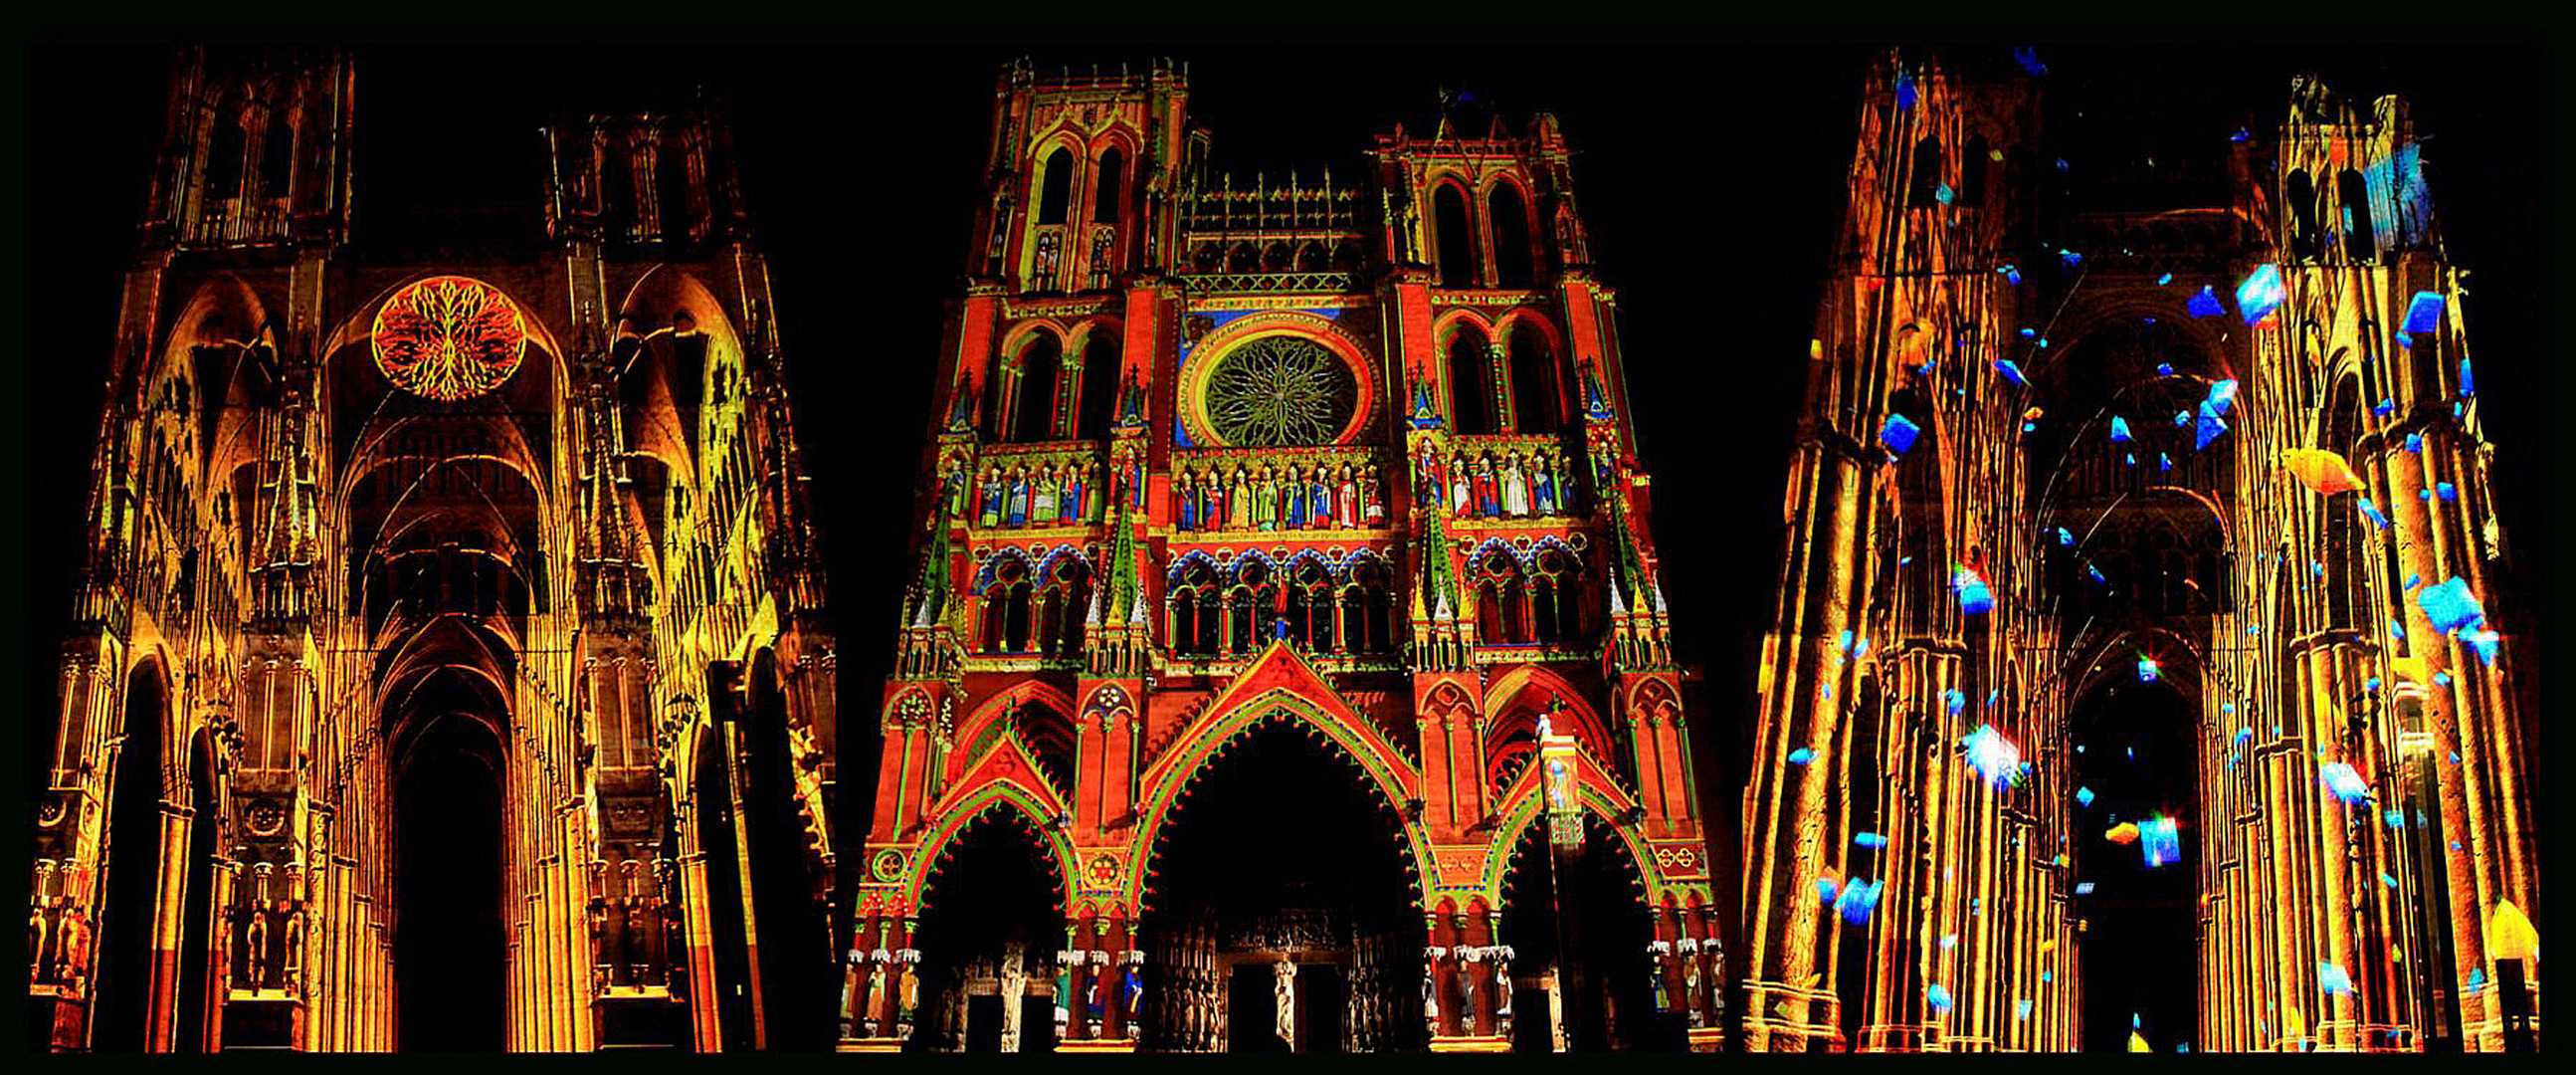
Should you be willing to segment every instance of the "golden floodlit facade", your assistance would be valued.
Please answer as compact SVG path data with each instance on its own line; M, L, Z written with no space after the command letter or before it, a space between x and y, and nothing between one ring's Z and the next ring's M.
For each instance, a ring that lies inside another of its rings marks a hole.
M772 1048L830 1044L835 970L828 928L836 665L805 472L790 425L766 268L744 216L723 127L706 108L550 124L524 186L545 196L523 214L372 203L351 224L362 80L339 49L186 49L177 64L140 247L127 274L88 492L89 538L60 664L60 705L37 810L29 931L31 1037L58 1050Z
M1757 672L1760 720L1744 793L1744 1040L1750 1050L2494 1051L2537 1047L2536 730L2515 623L2488 621L2485 604L2510 586L2461 305L2461 273L2446 260L2405 101L2348 101L2299 78L2279 125L2236 133L2211 201L2051 213L2040 195L2066 167L2039 140L2038 64L1973 76L1906 52L1874 67L1864 97L1849 206L1821 306L1786 503L1780 598Z

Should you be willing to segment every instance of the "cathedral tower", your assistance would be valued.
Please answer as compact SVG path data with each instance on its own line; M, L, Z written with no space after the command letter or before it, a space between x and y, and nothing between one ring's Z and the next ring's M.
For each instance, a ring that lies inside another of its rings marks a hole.
M124 301L92 469L90 545L76 588L31 895L31 997L53 1048L157 1051L780 1046L829 1040L833 643L818 621L827 597L786 400L766 269L742 214L719 112L701 102L665 114L563 118L543 131L551 173L521 177L544 203L475 209L380 199L351 217L358 64L336 49L188 49L174 68L167 128ZM477 169L512 158L488 145L442 145Z
M1721 1009L1716 917L1682 708L1606 286L1593 278L1558 123L1452 110L1428 132L1383 134L1360 166L1313 172L1227 174L1212 161L1213 133L1189 124L1187 71L1159 62L1139 73L1004 71L997 85L987 196L941 355L937 429L921 472L916 572L897 618L898 662L881 699L883 743L845 991L844 1047L853 1050L1499 1050L1716 1045Z
M2240 135L2211 166L2223 202L2115 209L2042 203L2060 163L2040 146L2037 63L1989 76L1893 53L1870 72L1840 257L1825 288L1786 505L1782 596L1758 672L1760 722L1746 790L1744 1031L1753 1050L2279 1049L2502 1049L2535 1010L2529 718L2514 702L2512 625L2487 622L2479 600L2504 576L2454 271L2444 259L2403 101L2354 107L2302 79L2279 129Z

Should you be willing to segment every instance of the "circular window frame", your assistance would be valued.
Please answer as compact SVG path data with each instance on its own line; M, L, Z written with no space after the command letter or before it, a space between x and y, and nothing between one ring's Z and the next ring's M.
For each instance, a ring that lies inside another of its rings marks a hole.
M1330 447L1351 445L1377 414L1379 387L1363 347L1329 319L1306 313L1273 312L1238 318L1203 338L1190 352L1180 398L1180 419L1192 446L1203 448L1246 449ZM1342 362L1354 381L1354 407L1344 426L1327 442L1303 445L1237 445L1218 435L1209 412L1208 387L1217 368L1240 347L1270 337L1292 337L1315 344Z

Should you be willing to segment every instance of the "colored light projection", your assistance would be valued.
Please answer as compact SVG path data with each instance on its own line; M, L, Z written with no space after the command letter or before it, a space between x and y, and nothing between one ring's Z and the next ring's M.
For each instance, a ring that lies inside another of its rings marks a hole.
M464 276L438 276L417 281L401 289L379 309L372 328L373 357L380 371L398 387L438 402L455 402L477 396L505 382L519 367L526 348L527 332L523 313L496 288Z

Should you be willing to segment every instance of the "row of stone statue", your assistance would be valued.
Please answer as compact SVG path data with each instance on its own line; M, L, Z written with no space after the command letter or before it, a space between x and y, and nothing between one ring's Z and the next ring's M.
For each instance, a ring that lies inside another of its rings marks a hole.
M1444 459L1426 444L1415 462L1416 504L1427 507L1444 502L1455 516L1485 518L1515 518L1569 514L1573 510L1568 471L1558 454L1540 449L1529 453L1485 451L1472 456L1462 451Z
M1105 509L1105 491L1096 461L1041 463L989 470L981 481L978 523L984 527L1015 527L1099 521Z
M1317 464L1310 468L1291 463L1283 473L1273 466L1247 463L1233 466L1185 467L1173 478L1173 509L1179 530L1191 531L1321 529L1387 526L1382 480L1376 464Z

